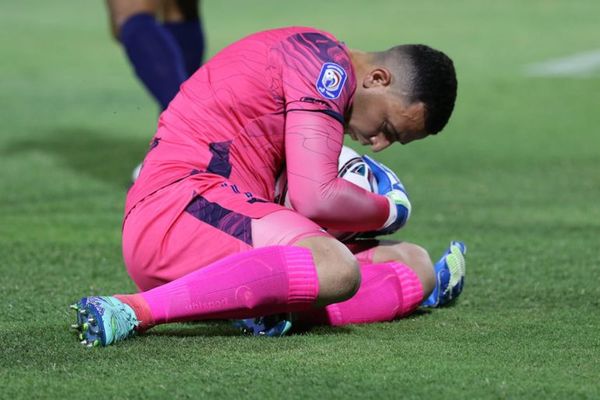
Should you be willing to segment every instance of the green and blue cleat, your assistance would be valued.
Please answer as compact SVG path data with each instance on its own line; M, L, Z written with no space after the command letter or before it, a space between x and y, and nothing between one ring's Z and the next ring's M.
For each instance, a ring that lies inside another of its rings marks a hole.
M89 347L106 346L125 339L132 336L136 333L135 329L139 324L134 312L129 306L114 297L108 296L92 296L80 299L79 302L70 306L77 313L76 318L76 324L70 326L78 331L78 337L82 345Z
M454 301L461 293L464 287L465 273L465 256L467 248L464 243L456 241L452 241L448 249L434 267L436 278L436 286L431 294L420 306L434 308L444 306Z
M238 329L243 333L247 335L274 337L280 337L285 335L292 327L291 318L291 314L277 314L269 316L237 320L233 321L233 326Z

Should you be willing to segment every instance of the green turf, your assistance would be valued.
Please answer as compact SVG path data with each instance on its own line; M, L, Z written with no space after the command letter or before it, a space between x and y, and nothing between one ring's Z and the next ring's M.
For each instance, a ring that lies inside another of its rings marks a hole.
M482 398L600 398L600 253L600 70L586 77L532 78L522 74L527 64L599 48L598 21L600 2L556 0L486 2L463 0L454 2L382 0L355 2L306 0L295 4L272 1L207 1L204 6L210 55L238 37L260 29L291 24L313 25L331 30L352 47L375 51L402 42L424 42L447 51L456 61L460 84L456 114L442 135L377 155L401 175L411 195L415 210L408 228L396 236L422 244L436 257L452 238L465 240L469 246L466 291L455 307L416 315L403 321L338 329L322 328L278 340L243 338L226 325L172 325L107 349L83 349L67 329L71 321L67 305L82 295L133 291L120 256L120 222L129 173L143 155L154 128L157 108L133 77L119 47L109 37L102 2L47 1L4 2L0 16L0 106L2 121L0 144L0 398L204 398L211 399L400 398L413 399Z

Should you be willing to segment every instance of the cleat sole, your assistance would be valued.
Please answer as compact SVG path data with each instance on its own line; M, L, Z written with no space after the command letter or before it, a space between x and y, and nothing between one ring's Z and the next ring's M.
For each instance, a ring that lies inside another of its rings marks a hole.
M107 297L92 296L80 299L78 303L71 308L76 310L76 323L71 326L79 332L78 337L81 345L88 347L106 346L113 343L118 340L122 340L130 336L135 335L135 327L139 325L134 312L128 305L122 303L115 298ZM114 307L111 312L120 312L118 321L112 314L108 320L104 320L104 313L106 309L103 307ZM117 336L117 328L121 329ZM106 324L109 320L111 324ZM118 327L118 323L123 324ZM106 337L107 334L111 336Z

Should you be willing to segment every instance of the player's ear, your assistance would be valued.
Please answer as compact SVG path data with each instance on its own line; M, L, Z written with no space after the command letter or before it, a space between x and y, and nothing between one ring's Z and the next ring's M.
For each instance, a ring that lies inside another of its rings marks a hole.
M367 88L374 87L378 86L385 87L390 85L392 81L392 75L390 70L384 67L375 67L370 70L363 80L363 87Z

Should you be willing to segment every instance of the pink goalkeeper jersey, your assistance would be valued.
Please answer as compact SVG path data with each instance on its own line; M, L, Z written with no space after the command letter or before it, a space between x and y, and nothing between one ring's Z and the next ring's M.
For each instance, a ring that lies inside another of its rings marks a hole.
M140 176L128 193L126 205L126 215L139 202L149 195L176 182L189 178L205 182L207 188L222 183L224 178L256 197L273 202L275 179L283 169L287 170L289 195L292 204L297 211L327 228L359 231L374 230L382 227L388 217L388 201L382 196L370 193L337 177L337 160L343 142L344 120L349 111L356 86L356 81L348 50L329 33L310 28L292 27L256 33L226 47L182 85L180 91L160 117L157 131L145 160Z

